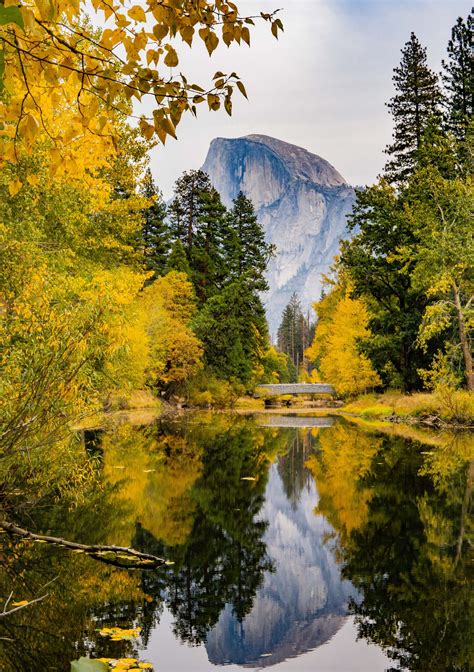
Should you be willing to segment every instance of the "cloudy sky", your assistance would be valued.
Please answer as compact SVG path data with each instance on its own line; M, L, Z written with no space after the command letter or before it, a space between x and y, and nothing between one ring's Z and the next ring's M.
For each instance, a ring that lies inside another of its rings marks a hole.
M459 15L467 16L472 4L460 0L263 0L240 0L239 5L247 14L282 7L281 17L286 30L277 42L271 35L267 24L255 28L251 47L218 48L210 59L202 45L181 49L181 70L195 81L207 83L215 70L236 71L245 82L250 101L236 96L233 115L230 119L225 112L210 113L202 109L197 118L184 119L178 129L178 142L170 139L166 146L153 150L151 166L157 182L167 198L171 195L173 182L185 170L200 167L204 161L210 141L215 137L237 137L252 133L266 134L304 147L330 161L352 185L372 183L384 164L383 148L391 138L391 121L384 104L392 94L391 71L400 61L400 50L413 30L427 48L430 65L439 72L452 26Z

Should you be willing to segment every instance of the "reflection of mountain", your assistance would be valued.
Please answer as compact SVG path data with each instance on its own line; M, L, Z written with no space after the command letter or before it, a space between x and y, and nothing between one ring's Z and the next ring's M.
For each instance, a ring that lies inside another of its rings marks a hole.
M279 471L279 465L275 464L271 467L265 502L259 517L270 521L265 536L268 555L276 567L274 573L266 573L263 585L257 593L251 610L240 623L228 605L220 616L218 623L208 634L206 647L210 661L216 664L233 663L248 665L268 666L321 645L335 634L344 622L348 597L355 594L349 582L341 582L339 570L329 549L323 544L323 537L330 529L324 519L313 513L318 498L314 483L299 479L306 486L300 490L296 508L288 498Z

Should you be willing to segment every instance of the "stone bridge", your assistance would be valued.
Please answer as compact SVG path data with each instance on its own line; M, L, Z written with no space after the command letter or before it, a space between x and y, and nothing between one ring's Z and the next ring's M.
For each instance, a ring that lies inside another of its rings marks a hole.
M260 396L269 395L279 396L280 395L297 395L320 394L324 394L335 395L335 391L332 385L314 383L298 383L294 384L269 384L257 385L256 394Z

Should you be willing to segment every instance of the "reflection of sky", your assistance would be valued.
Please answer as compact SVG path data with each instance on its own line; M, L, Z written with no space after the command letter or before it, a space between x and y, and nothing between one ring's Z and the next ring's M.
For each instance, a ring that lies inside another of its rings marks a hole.
M238 661L252 667L259 667L259 661L277 671L310 670L342 672L363 670L367 672L383 671L387 661L380 650L363 642L356 642L356 631L353 622L345 616L346 597L354 592L348 582L341 582L338 569L330 551L323 543L323 535L331 529L323 517L313 513L318 498L313 479L301 491L296 509L287 498L278 469L275 463L271 468L266 491L266 499L259 517L270 522L265 537L269 557L274 562L275 572L266 574L263 585L257 593L252 610L244 620L242 626L237 622L230 607L226 607L217 624L209 634L206 647L190 647L179 642L172 633L173 618L166 608L159 625L152 634L144 658L151 661L163 672L183 671L198 672L223 668L229 672L242 668L233 664L220 665L228 661ZM272 657L259 658L262 653L273 653Z

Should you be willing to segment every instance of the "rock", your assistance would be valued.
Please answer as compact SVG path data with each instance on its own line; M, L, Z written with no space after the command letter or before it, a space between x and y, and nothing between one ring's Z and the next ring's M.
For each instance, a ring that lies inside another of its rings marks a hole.
M306 311L320 297L322 284L321 275L328 273L338 249L340 240L349 237L345 220L354 205L355 193L336 169L324 159L300 147L263 135L250 135L234 139L216 138L211 143L203 168L207 172L226 205L230 206L233 198L241 191L253 201L259 219L265 230L267 241L276 245L278 255L270 262L267 275L271 290L264 297L271 334L275 335L280 322L281 314L294 291L298 294Z

